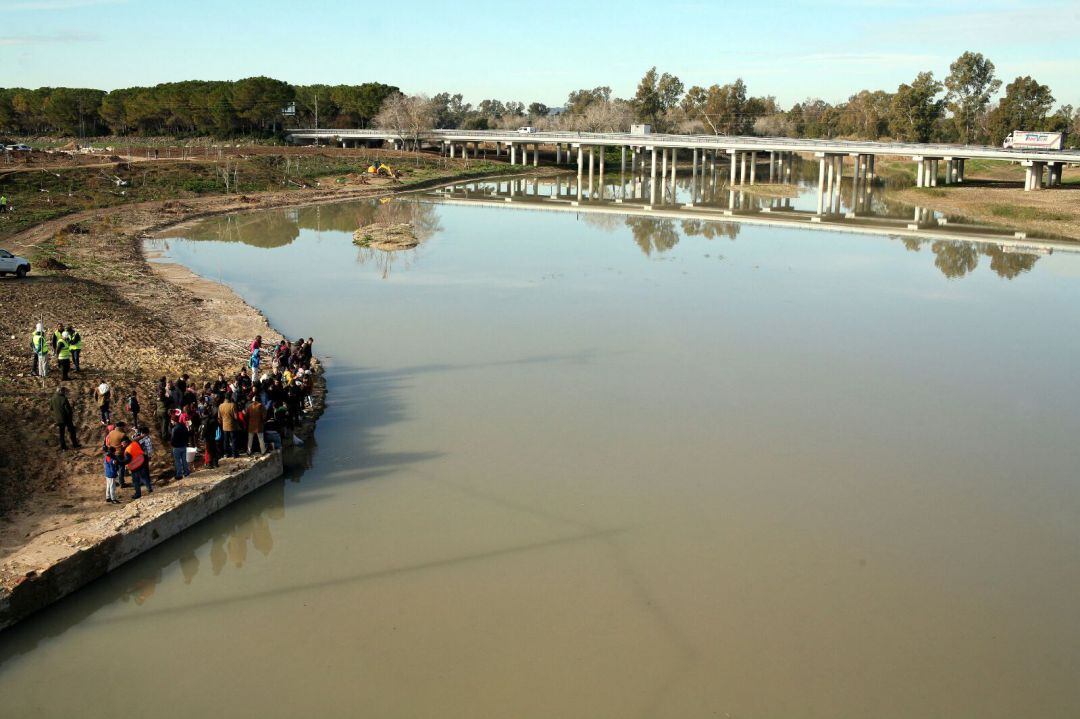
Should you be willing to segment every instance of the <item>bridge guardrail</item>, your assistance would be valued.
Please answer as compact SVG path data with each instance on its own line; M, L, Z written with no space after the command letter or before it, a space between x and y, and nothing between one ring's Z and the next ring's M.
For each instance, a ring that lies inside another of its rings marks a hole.
M420 139L437 140L520 142L564 142L577 143L592 142L608 144L644 146L655 145L684 148L695 146L703 149L780 151L831 152L846 154L905 155L917 156L921 155L967 157L980 156L1014 161L1028 159L1080 162L1080 152L1014 149L987 146L934 143L895 143L861 140L847 141L843 140L721 135L688 135L665 133L642 135L627 133L594 133L570 131L523 133L501 130L435 129L420 132ZM307 136L394 138L403 139L401 135L391 130L327 128L289 130L288 135Z

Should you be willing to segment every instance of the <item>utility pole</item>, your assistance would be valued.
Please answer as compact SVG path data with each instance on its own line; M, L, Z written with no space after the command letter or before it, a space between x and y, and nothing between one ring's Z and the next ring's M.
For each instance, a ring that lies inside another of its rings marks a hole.
M315 129L318 129L319 125L318 121L319 111L318 113L319 108L318 103L318 94L316 91L315 96Z

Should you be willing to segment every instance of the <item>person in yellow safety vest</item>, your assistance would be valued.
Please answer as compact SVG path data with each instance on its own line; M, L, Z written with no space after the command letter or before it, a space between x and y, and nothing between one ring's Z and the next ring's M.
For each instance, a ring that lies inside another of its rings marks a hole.
M0 195L0 212L6 212L7 210L8 200L6 195Z
M30 339L34 362L32 374L43 377L47 376L49 351L48 345L42 323L38 323Z
M67 331L63 331L60 338L57 342L57 355L58 363L62 373L62 381L69 381L69 372L71 364L71 352L69 342L70 338Z
M50 338L50 344L54 353L58 355L58 345L62 337L64 330L64 326L58 323L57 327L52 334Z
M80 355L82 347L82 342L81 333L70 325L66 328L69 335L69 347L71 351L72 363L72 367L75 372L80 372Z

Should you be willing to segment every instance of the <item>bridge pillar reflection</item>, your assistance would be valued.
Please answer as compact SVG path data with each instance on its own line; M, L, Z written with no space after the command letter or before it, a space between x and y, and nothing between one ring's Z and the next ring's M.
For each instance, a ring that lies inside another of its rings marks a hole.
M650 210L656 203L656 190L657 168L657 150L655 146L648 149L651 151L650 199Z
M697 148L693 148L691 161L692 165L692 176L691 191L689 203L690 205L694 205L696 203L698 194L698 172L699 152Z

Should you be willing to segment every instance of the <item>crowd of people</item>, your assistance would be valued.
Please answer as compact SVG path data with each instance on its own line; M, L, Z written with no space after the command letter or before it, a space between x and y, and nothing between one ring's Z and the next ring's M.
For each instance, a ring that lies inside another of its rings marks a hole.
M205 467L218 467L221 459L266 453L303 440L293 435L312 402L313 376L312 371L313 339L283 340L271 350L264 348L261 335L249 344L246 363L232 377L220 372L216 380L199 383L186 374L172 380L163 376L158 380L153 422L162 446L170 450L175 481L180 482L191 474L195 457L201 457ZM101 445L105 479L105 502L118 503L117 489L126 487L128 477L136 499L154 490L149 470L155 449L136 389L123 396L120 411L114 413L114 388L104 381L93 392L99 420L104 433ZM79 357L83 339L73 327L59 325L50 340L39 322L30 342L35 356L35 375L47 376L49 355L57 357L65 381L71 369L80 372ZM58 430L59 448L66 451L68 437L75 448L81 448L74 423L74 413L65 385L59 384L50 401L51 416ZM263 371L264 357L270 366Z
M173 380L159 378L154 419L160 439L172 454L174 480L180 483L191 474L194 457L201 457L205 467L216 468L221 459L268 453L290 443L303 444L294 433L312 402L313 376L311 367L313 338L300 339L295 344L284 340L273 350L271 370L258 374L264 350L261 335L251 343L247 364L230 378L221 371L216 380L197 383L186 373ZM124 487L125 469L132 472L133 499L141 496L143 486L149 493L154 490L147 473L137 476L130 461L143 468L154 452L147 427L138 423L141 407L134 391L125 401L125 410L135 428L135 435L128 439L126 423L106 424L105 452L106 501L115 501L115 482ZM104 383L99 389L99 396L106 398L102 406L102 423L109 422L110 389ZM116 459L111 464L108 452L111 448Z

